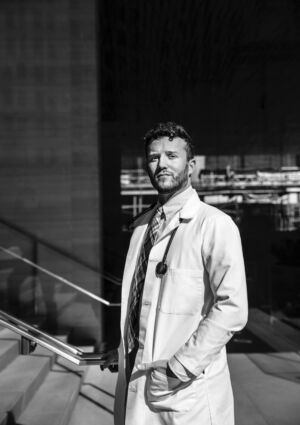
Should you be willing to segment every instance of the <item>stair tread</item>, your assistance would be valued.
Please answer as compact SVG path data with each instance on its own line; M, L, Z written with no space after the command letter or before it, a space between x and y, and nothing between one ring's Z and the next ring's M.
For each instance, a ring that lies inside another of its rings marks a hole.
M300 348L300 331L282 322L278 319L265 313L259 309L253 308L249 310L249 319L247 324L247 328L258 337L264 341L277 351L298 351Z
M17 346L18 345L16 341L12 340L1 340L0 338L0 356L5 352L11 347Z
M7 423L7 414L3 412L0 412L0 425L6 425Z
M81 380L80 377L73 373L59 372L54 372L50 371L46 378L24 411L22 412L17 421L18 425L63 425L67 424L77 398L80 387Z
M267 373L254 363L252 358L244 354L230 354L228 357L234 393L235 395L239 393L241 398L242 392L248 397L252 405L252 412L256 412L257 416L262 416L266 423L274 425L289 424L298 424L300 415L299 394L299 383L282 376L282 371L272 374L268 371ZM240 424L245 425L250 423L241 418L243 411L240 414ZM270 353L270 359L271 359L274 353ZM286 412L289 412L288 421Z
M19 340L21 339L21 335L9 329L4 327L0 332L0 339L7 339L11 340L11 339L20 341Z
M277 352L273 353L249 353L248 356L259 368L259 369L268 374L286 374L293 373L300 376L300 361L298 353L288 352Z
M235 415L236 423L240 425L269 425L265 418L264 419L263 413L258 410L246 391L241 388L236 389L233 385L234 400L235 408Z
M44 378L49 369L50 360L46 357L18 356L0 373L0 412L12 412L15 416L21 412L24 407L32 397Z
M89 423L89 425L94 425L102 423L106 425L113 425L114 396L117 377L117 373L111 373L109 370L101 371L99 367L94 365L88 367L86 372L78 399L69 423L69 425L80 425L84 423Z
M82 424L97 425L102 424L109 425L113 425L114 421L113 414L106 410L100 408L99 405L93 403L86 398L86 396L79 395L78 399L70 420L68 425L84 425Z
M0 371L4 369L13 359L17 357L19 350L19 346L17 341L11 340L0 340Z
M2 382L0 388L0 392L13 388L16 383L19 385L17 385L18 391L21 391L23 387L26 388L27 384L27 379L32 379L35 371L38 372L49 364L49 360L45 357L41 357L23 356L20 355L3 370L0 374L0 379Z

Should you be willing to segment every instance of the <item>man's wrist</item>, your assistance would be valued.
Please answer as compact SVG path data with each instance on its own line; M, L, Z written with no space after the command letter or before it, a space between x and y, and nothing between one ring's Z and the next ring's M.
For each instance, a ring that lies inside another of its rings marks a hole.
M172 357L169 361L168 363L169 367L172 371L172 372L177 378L178 379L183 382L187 382L195 378L195 376L187 369L185 367L181 362L176 359L176 357Z
M166 375L169 377L179 379L178 377L173 371L170 367L168 363L167 364L166 371Z

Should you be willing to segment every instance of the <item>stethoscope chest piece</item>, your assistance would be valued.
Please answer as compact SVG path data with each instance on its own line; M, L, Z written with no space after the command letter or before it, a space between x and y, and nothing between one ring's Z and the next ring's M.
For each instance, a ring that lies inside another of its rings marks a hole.
M156 275L161 276L165 275L167 271L168 267L166 263L162 262L159 262L156 266L155 272L156 270Z
M173 229L166 248L164 253L162 261L159 262L156 266L155 272L156 272L157 277L161 277L165 275L166 274L168 269L168 265L166 263L167 255L170 248L171 244L176 232L177 232L179 226L177 226L177 227Z

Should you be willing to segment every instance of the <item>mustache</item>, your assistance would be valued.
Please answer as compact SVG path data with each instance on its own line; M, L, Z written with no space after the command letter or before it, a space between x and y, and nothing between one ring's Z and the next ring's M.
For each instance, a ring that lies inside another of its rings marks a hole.
M164 171L157 171L156 173L155 171L154 177L158 177L166 175L167 176L174 176L173 173Z

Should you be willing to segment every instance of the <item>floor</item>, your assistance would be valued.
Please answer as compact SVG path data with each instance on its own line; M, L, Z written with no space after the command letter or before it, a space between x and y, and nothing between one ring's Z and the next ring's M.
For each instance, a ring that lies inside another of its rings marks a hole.
M252 352L247 354L241 353L233 353L228 355L228 360L231 373L233 389L235 398L236 425L300 425L300 354L291 352L284 352L256 353ZM117 374L113 374L108 371L102 372L96 367L92 367L87 375L85 384L82 391L83 395L80 411L84 416L85 412L84 406L89 398L95 399L98 405L95 423L102 425L113 425L113 397Z

